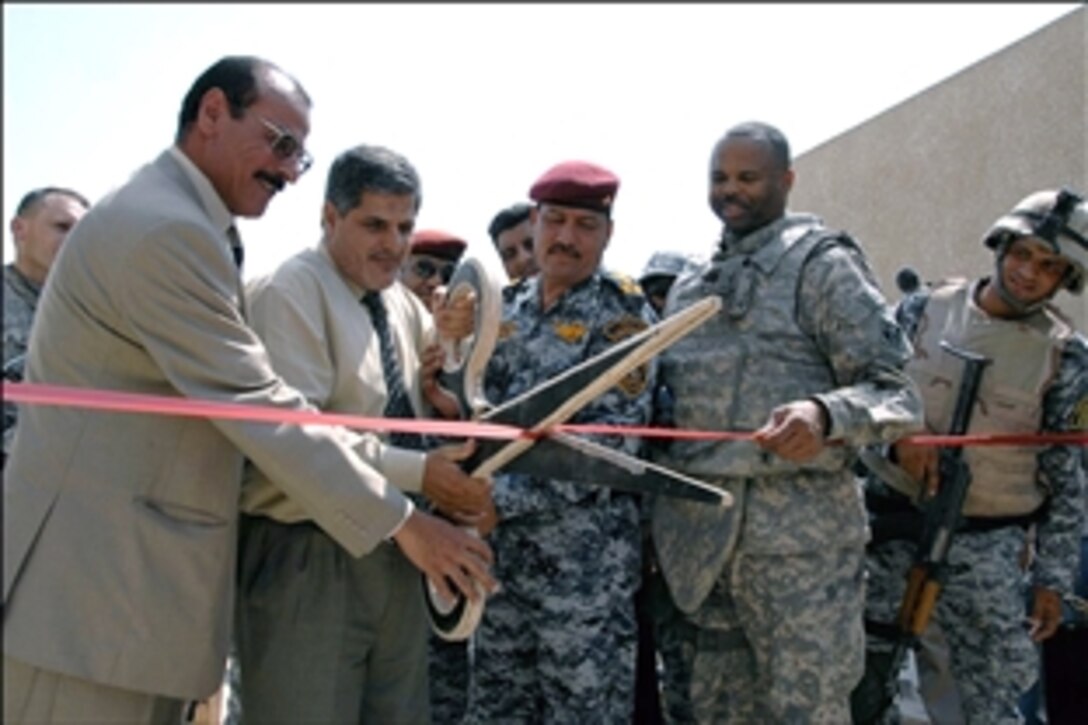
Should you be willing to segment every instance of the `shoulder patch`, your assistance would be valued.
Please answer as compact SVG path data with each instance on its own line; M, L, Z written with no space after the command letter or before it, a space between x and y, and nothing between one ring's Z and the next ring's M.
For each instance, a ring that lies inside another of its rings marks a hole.
M640 317L633 315L625 315L608 322L602 327L602 332L606 339L616 342L632 336L648 328L650 324ZM648 362L630 371L617 383L617 387L629 397L634 398L641 394L646 390L649 381L648 374L649 369Z
M617 279L621 291L625 294L630 295L643 295L643 291L637 281L631 277L625 275Z
M638 333L648 328L650 324L640 317L633 315L624 315L606 323L602 328L602 332L605 338L613 342L617 342Z
M613 285L624 295L644 297L643 291L636 279L625 273L619 272L612 270L608 270L602 273L602 278Z

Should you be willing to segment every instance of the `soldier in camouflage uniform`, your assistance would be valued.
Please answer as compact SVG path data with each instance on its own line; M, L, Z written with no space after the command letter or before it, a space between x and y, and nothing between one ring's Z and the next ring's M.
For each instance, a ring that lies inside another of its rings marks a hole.
M678 252L668 251L654 252L646 264L639 278L639 284L654 310L660 315L663 311L668 292L678 276L692 270L697 266L694 260Z
M635 597L639 628L635 723L681 722L691 720L691 706L686 683L690 682L690 656L683 653L694 642L694 628L675 605L659 569L650 539L649 513L652 509L652 497L645 497L642 505L643 545L642 584ZM696 262L679 252L663 251L652 254L639 277L639 284L657 315L663 314L667 294L678 277L697 268ZM656 393L653 425L672 426L672 407L669 389L659 386ZM660 654L660 673L656 666Z
M844 234L830 232L812 215L785 212L793 178L788 143L779 130L759 122L732 127L715 146L710 160L709 203L725 226L717 251L695 274L678 278L667 299L666 316L708 295L720 295L724 303L720 314L662 353L660 377L675 398L675 423L680 428L755 431L753 441L674 441L660 453L662 463L730 490L736 505L724 510L661 496L654 505L652 532L659 563L675 602L695 629L686 646L692 675L687 687L695 721L709 723L848 723L850 691L863 673L863 556L867 530L859 488L851 469L854 445L892 440L918 427L922 414L917 389L901 370L911 351L857 245Z
M633 596L639 580L640 542L637 499L632 495L580 483L516 474L498 474L492 489L497 526L481 525L496 554L495 573L503 588L489 599L475 638L475 653L467 723L629 723L632 715L636 632ZM529 197L538 203L531 214L539 271L505 301L500 337L486 373L486 392L491 403L502 403L563 372L652 323L654 314L634 281L598 269L612 230L611 209L619 181L609 171L585 162L565 162L549 170L532 187ZM650 420L653 365L630 372L618 385L586 406L573 418L574 422L643 425ZM600 441L635 455L640 451L638 440L611 436Z
M29 192L21 199L11 224L16 260L4 266L3 277L4 338L3 345L4 379L15 383L22 380L23 363L29 340L31 323L47 273L67 234L89 208L89 202L81 195L69 189L54 187L44 187ZM4 402L3 451L5 460L13 435L17 412L16 405Z
M1080 294L1088 264L1088 204L1071 192L1059 203L1059 192L1045 191L1030 195L994 224L983 240L997 255L994 275L977 280L951 279L905 298L897 308L897 318L914 341L916 353L906 369L917 382L924 398L927 428L935 432L947 432L961 367L937 345L943 340L988 358L968 432L1008 433L1063 432L1077 430L1079 417L1088 404L1088 344L1048 302L1061 287ZM1036 643L1053 635L1061 620L1061 597L1071 592L1078 563L1078 539L1083 525L1082 490L1085 481L1081 448L1075 445L968 447L963 453L972 475L963 510L965 520L948 553L949 575L932 616L948 640L951 666L968 723L1022 722L1016 701L1038 673ZM894 622L915 547L913 541L893 540L873 548L868 557L871 581L866 616L876 622ZM893 447L894 458L910 477L905 481L868 481L870 498L884 511L909 510L922 489L933 491L939 486L936 448L915 446L903 441ZM1036 522L1035 554L1025 583L1021 566L1024 529ZM877 636L870 636L870 674L890 644ZM1032 587L1027 624L1023 616L1027 583Z

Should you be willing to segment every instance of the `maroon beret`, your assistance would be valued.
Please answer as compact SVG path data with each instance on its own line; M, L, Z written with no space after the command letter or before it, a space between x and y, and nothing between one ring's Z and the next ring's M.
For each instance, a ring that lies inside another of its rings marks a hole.
M410 249L411 253L425 254L456 261L460 258L467 246L466 242L457 236L441 230L427 229L415 232L411 238Z
M548 202L560 205L587 209L609 213L613 204L619 185L619 178L607 169L589 162L581 161L567 161L555 165L543 174L532 186L529 192L529 197L536 202Z

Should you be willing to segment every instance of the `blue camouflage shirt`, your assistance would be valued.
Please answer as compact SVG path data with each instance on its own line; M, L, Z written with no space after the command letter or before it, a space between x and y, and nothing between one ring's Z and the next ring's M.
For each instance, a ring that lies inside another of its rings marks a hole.
M485 392L491 404L502 404L603 351L616 342L637 333L655 322L657 317L633 279L601 270L564 293L548 310L541 309L539 275L505 290L500 336L486 371ZM601 496L603 488L515 473L494 476L493 500L500 519L555 512L593 496ZM653 361L630 373L618 384L588 404L567 422L624 425L646 425L651 419L657 365ZM638 438L611 435L594 437L598 442L637 456L642 446Z

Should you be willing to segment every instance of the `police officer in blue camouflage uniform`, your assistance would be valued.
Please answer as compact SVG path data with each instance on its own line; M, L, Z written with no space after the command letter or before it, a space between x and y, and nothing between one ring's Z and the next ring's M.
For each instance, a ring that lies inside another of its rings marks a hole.
M1088 204L1071 190L1033 192L993 225L983 241L997 256L993 275L974 280L950 279L910 295L899 304L897 318L914 341L915 355L906 368L922 391L929 430L947 432L960 366L939 347L941 339L990 359L983 373L968 432L1004 433L1073 432L1083 424L1079 419L1088 402L1088 343L1049 302L1061 287L1079 295L1088 265ZM949 575L932 614L949 644L951 666L967 723L1022 723L1016 700L1039 672L1035 643L1053 636L1062 618L1061 600L1072 591L1083 522L1082 490L1084 485L1083 448L1075 445L967 447L963 453L972 475L963 509L965 523L955 536L948 554ZM868 496L884 512L910 508L921 492L938 489L937 449L899 442L891 455L910 478L885 482L870 478ZM916 542L894 538L869 553L870 593L865 616L875 622L894 622ZM1020 568L1025 529L1036 523L1035 553L1025 582ZM891 647L883 638L870 635L870 658L874 663ZM1027 622L1023 619L1025 594L1030 604Z
M859 487L852 472L854 446L898 438L921 424L921 405L916 388L901 370L911 351L857 244L844 234L827 230L816 216L785 211L793 176L788 143L779 130L756 121L732 127L714 146L709 165L709 204L725 225L716 251L697 273L676 280L666 304L666 315L710 294L722 296L722 312L661 354L660 377L673 394L678 428L755 431L752 441L673 441L660 455L662 463L731 491L736 505L723 510L661 496L655 501L652 532L659 563L675 602L696 630L686 650L691 669L688 691L695 721L705 723L849 723L849 695L863 673L863 560L867 529Z
M640 564L638 504L635 496L601 487L519 474L496 474L492 492L496 524L481 525L496 554L495 575L503 587L489 599L476 635L467 723L629 723L632 714L636 631L633 595L638 584ZM609 171L588 162L570 161L551 168L531 187L533 236L540 273L528 279L505 301L500 335L485 378L488 399L502 404L652 324L653 313L634 280L601 270L599 265L612 233L611 211L620 181ZM629 373L619 384L584 407L571 422L645 425L650 419L655 369L650 363ZM607 436L601 442L637 456L640 443L628 437Z

